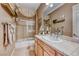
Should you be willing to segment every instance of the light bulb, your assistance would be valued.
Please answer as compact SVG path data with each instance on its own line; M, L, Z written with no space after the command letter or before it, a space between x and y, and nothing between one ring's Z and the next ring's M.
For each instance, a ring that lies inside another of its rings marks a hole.
M46 5L49 5L49 3L46 3Z
M53 4L50 4L50 7L53 7Z

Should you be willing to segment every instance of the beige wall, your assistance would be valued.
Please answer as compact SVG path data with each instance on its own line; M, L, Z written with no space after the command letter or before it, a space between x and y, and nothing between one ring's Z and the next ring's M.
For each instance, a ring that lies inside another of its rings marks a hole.
M71 36L72 36L72 6L76 4L68 3L70 4L67 3L65 4L50 14L50 16L52 20L56 19L61 20L62 18L65 18L65 22L60 23L53 25L55 24L52 24L53 28L52 30L57 27L65 26L64 27L64 35ZM64 14L64 17L63 16Z
M37 34L39 33L39 29L40 29L42 22L43 17L44 19L44 13L47 8L48 7L44 4L46 3L41 3L41 4L37 11L37 16L36 21L37 23L36 24L37 28L36 26L37 30L36 28Z
M2 9L1 4L0 6L0 55L11 55L11 53L14 47L14 44L10 45L9 43L9 46L5 48L4 46L3 48L3 29L2 22L13 23L15 21L5 12L6 11Z
M37 11L38 17L38 19L42 18L44 15L44 13L47 8L48 7L44 4L46 3L42 3Z

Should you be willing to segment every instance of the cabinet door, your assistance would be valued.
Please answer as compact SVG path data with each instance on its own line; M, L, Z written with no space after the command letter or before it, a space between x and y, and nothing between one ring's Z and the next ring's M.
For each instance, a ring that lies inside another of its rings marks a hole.
M35 40L35 54L37 57L37 40Z
M45 50L44 52L44 56L49 56L49 55Z
M37 49L37 55L39 56L43 56L43 52L44 52L40 45L38 45L37 47L38 51Z
M43 48L44 54L44 55L55 56L55 50L53 49L43 42L39 40L38 41L39 45Z
M47 45L45 44L43 47L43 48L49 55L50 56L55 56L55 50Z

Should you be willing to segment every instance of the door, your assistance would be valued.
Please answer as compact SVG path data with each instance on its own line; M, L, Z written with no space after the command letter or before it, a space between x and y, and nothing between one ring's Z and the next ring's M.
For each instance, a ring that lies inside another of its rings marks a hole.
M37 39L35 39L35 54L37 57L37 47L38 49L37 44Z
M44 56L49 56L49 55L45 50L44 52Z
M79 37L79 4L78 4L74 6L73 7L73 36L76 37L74 36Z
M37 55L39 56L43 56L43 52L44 52L41 46L39 44L37 47L38 51L37 49Z

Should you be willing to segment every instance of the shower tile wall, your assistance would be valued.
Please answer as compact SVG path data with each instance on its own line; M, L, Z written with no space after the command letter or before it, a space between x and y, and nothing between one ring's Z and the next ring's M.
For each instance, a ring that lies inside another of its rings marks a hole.
M35 31L35 21L33 20L23 20L25 21L21 21L17 22L17 40L25 40L26 37L26 39L29 38L34 37Z

